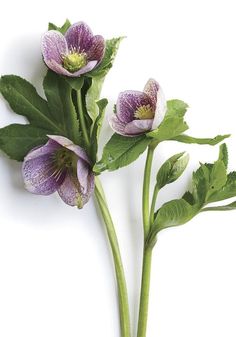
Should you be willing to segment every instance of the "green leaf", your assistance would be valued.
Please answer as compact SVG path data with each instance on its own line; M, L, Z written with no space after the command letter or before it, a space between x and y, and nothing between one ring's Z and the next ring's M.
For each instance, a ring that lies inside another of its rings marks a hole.
M187 166L187 165L189 161L189 155L186 155L186 153L182 152L171 157L163 164L158 172L156 179L158 189L160 189L166 185L171 183L177 180L182 174Z
M84 81L84 77L74 77L76 78L70 77L66 77L65 75L64 79L68 82L72 89L77 90L75 91L81 90L82 86L83 88Z
M70 21L67 18L65 22L61 27L59 27L54 24L50 22L49 22L48 26L48 30L56 30L60 32L64 35L68 29L71 25Z
M219 160L223 160L222 161L227 169L228 165L228 154L227 145L224 143L220 145L219 152Z
M168 116L172 116L183 117L185 114L188 108L188 104L182 101L177 99L175 99L167 101L167 110L166 115Z
M217 160L214 164L211 170L209 180L209 190L207 194L207 199L216 191L220 190L226 183L227 179L227 175L226 168L222 160Z
M108 103L108 100L106 99L101 99L101 100L97 102L97 105L99 110L99 114L94 124L94 127L92 131L91 137L92 161L96 163L96 159L98 147L98 141L100 133L100 132L104 118L105 113L105 109Z
M154 138L159 142L166 140L168 140L180 134L188 129L188 127L185 121L184 121L182 117L170 117L166 116L158 128L148 133L147 134L148 137Z
M86 104L87 111L93 123L94 123L97 118L99 115L99 108L97 104L98 99L99 100L102 87L104 81L104 77L100 77L98 76L91 79L91 84L85 96Z
M193 172L192 181L192 193L194 201L194 203L198 204L201 208L203 206L206 200L207 195L209 188L209 181L210 173L208 168L206 164L201 164L201 165L197 170L196 172Z
M208 202L215 202L230 198L236 196L236 172L232 172L227 175L227 180L225 185L219 190L211 194L208 199Z
M100 173L107 169L112 171L125 166L131 163L137 159L145 150L152 140L143 135L136 137L126 137L116 134L114 134L105 146L103 152L102 159L95 165L93 169L95 173Z
M77 119L77 114L74 105L72 101L72 88L65 79L59 76L52 71L48 71L44 80L43 84L45 93L51 113L55 115L55 119L57 119L57 123L63 131L61 133L73 141L73 142L78 143L79 131L79 123Z
M30 83L23 79L18 76L11 75L1 76L0 83L0 91L4 97L8 102L13 111L20 115L25 116L32 125L41 128L45 128L54 132L61 133L62 131L58 126L55 121L48 107L47 102L43 98L39 96L35 89Z
M108 40L106 40L106 46L104 56L100 64L93 70L89 73L86 75L94 77L95 76L104 77L108 72L111 68L112 66L116 55L121 41L122 41L124 37L117 37L119 38L115 38Z
M230 135L219 135L213 138L199 138L193 137L183 134L184 135L179 135L172 138L169 140L173 140L178 141L183 143L192 144L208 145L212 145L212 146L217 144L224 140L226 138L230 137Z
M40 145L44 144L48 140L47 135L47 130L34 127L30 125L12 124L0 129L0 149L6 153L10 158L18 161L22 161L28 152L33 148Z
M202 209L201 212L210 211L224 211L235 210L236 208L236 201L229 204L220 206L211 207L207 207Z
M197 208L192 206L183 199L175 199L164 204L159 210L157 214L155 222L156 224L156 231L158 232L163 229L184 224L190 220L197 214L199 210Z

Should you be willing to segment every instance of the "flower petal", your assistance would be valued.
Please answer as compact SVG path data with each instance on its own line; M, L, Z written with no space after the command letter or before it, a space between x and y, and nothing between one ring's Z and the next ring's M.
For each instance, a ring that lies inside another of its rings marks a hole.
M93 35L91 30L87 24L83 22L79 22L74 24L66 31L65 38L67 42L69 50L70 49L75 49L79 52L85 52L89 50L91 48Z
M155 80L153 79L149 79L144 88L144 92L149 96L152 101L153 106L156 108L157 98L157 93L160 87L159 83Z
M97 60L98 62L99 63L102 59L104 55L105 49L105 41L103 37L99 35L95 35L92 40L92 44L91 48L87 51L87 56L88 60Z
M54 151L61 147L55 141L49 140L47 144L43 146L39 147L32 151L25 157L22 168L22 172L25 185L26 188L29 192L42 195L48 195L54 193L62 183L65 177L65 171L55 172L55 165L53 155Z
M71 76L69 77L73 76L73 74L66 70L62 65L58 63L54 60L49 61L45 62L48 67L52 70L58 74L66 76Z
M134 118L134 114L138 107L146 105L148 105L152 106L152 102L148 95L142 92L138 91L124 91L119 94L116 107L117 112L117 116L122 122L127 123L131 122Z
M133 136L141 134L146 132L151 129L153 122L153 120L151 119L147 119L145 120L134 120L126 125L124 130L126 135L133 135Z
M52 60L56 63L61 64L62 62L62 56L67 54L68 52L67 43L64 37L60 32L52 30L50 30L43 35L41 44L42 48L42 52L45 63L48 65L48 62L51 62Z
M73 77L77 77L90 71L93 69L94 69L98 62L97 60L92 60L94 61L88 61L88 63L83 67L79 70L73 73L72 74L71 72L69 76Z
M77 176L80 184L81 190L82 193L85 194L87 193L88 187L88 179L89 173L91 170L90 165L89 167L88 163L81 159L78 159L77 166Z
M152 127L153 130L157 128L160 125L164 118L167 108L166 100L164 94L164 93L161 87L159 87L159 89L157 93L157 100L155 114L153 122Z
M76 176L71 173L68 173L63 183L58 190L58 192L63 201L67 204L71 206L78 206L76 207L81 208L83 207L85 203L87 203L93 191L94 187L94 176L93 174L89 174L88 178L88 182L87 193L85 194L81 191L81 187L79 182Z
M121 135L126 135L124 130L125 128L126 123L120 121L116 114L113 113L111 117L108 119L110 120L108 120L111 127L115 132Z
M79 146L74 144L72 141L65 137L56 135L47 135L50 139L64 147L70 150L76 154L77 156L85 161L86 161L89 165L90 161L84 149Z

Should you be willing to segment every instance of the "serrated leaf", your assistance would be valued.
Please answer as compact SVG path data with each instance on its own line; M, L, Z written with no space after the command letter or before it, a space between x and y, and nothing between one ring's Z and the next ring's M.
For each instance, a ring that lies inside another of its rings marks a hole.
M0 129L0 149L6 153L11 159L19 161L23 161L24 158L29 151L33 148L40 145L44 144L48 140L47 135L49 131L28 125L16 124L12 124Z
M95 173L100 173L106 169L112 171L125 166L131 163L137 159L141 153L143 153L152 140L143 135L135 137L126 137L116 134L114 134L105 146L103 152L102 159L95 165L93 169Z
M48 102L51 113L55 115L55 119L57 119L57 123L63 131L63 135L72 140L73 142L78 143L79 131L79 123L77 119L77 114L74 105L72 101L72 88L65 79L59 76L52 71L48 71L45 77L43 84L44 89Z
M159 189L160 189L166 185L171 183L175 181L181 176L185 169L187 165L189 160L189 156L182 152L171 157L167 160L165 162L158 171L156 179L156 184L158 188Z
M86 94L85 98L87 111L93 123L94 123L97 118L99 114L99 109L96 103L99 100L103 83L104 81L104 77L102 77L96 76L98 77L91 78L91 84Z
M158 142L171 139L176 136L180 134L188 129L188 127L186 123L183 119L182 117L171 117L166 116L158 128L148 133L147 132L147 136L151 138L155 138Z
M167 110L166 115L174 117L175 116L179 117L183 117L185 114L188 108L188 104L182 101L177 99L175 99L167 101Z
M96 163L96 159L98 147L98 141L102 125L104 118L105 113L105 109L108 103L108 100L106 99L101 99L100 101L96 102L97 105L99 110L99 114L94 124L94 125L91 136L91 143L92 155L91 153L92 161Z
M108 40L106 40L106 44L104 56L100 64L93 70L89 73L86 75L94 77L95 76L104 77L108 72L111 68L112 66L116 55L121 41L122 41L124 37L117 37L119 38L115 38Z
M220 190L213 193L209 196L208 200L209 204L211 202L215 202L230 198L236 196L236 172L232 172L227 175L227 179L226 183Z
M196 172L193 172L192 181L192 193L194 200L194 202L200 206L203 206L206 200L207 194L209 189L209 185L210 173L206 165L205 164L201 164L201 165L197 170Z
M227 179L227 175L226 168L222 160L217 160L213 165L213 166L210 173L209 182L209 190L207 195L207 199L216 191L220 190L226 183Z
M230 204L218 206L212 207L207 207L202 209L201 212L210 211L224 211L235 210L236 208L236 201L231 203Z
M220 145L219 152L219 160L223 160L222 161L227 169L228 165L228 154L227 145L224 143Z
M62 133L63 131L58 126L55 121L48 107L47 102L43 98L39 96L36 90L30 83L18 76L12 75L1 76L0 83L0 91L4 97L8 102L13 111L18 114L25 116L32 125L41 128L46 128L52 132Z
M49 22L48 26L48 30L56 30L60 32L64 35L68 29L71 25L70 21L67 18L65 22L61 27L59 27L54 24L50 22Z
M191 144L207 145L211 145L213 146L219 143L230 136L231 135L219 135L213 138L199 138L193 137L183 134L181 135L176 136L170 139L173 140L184 143Z
M164 204L159 210L157 214L155 222L156 222L156 228L157 232L158 232L163 229L184 224L190 220L197 214L199 210L196 208L192 206L183 199L175 199Z

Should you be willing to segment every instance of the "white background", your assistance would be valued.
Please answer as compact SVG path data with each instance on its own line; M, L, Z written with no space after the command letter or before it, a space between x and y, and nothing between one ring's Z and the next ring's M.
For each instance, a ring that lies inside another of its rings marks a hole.
M230 157L230 169L236 168L236 128L235 124L236 58L235 38L236 26L234 1L185 0L129 1L20 1L2 1L0 12L1 49L0 58L0 74L15 73L31 81L42 94L41 83L45 70L40 53L40 37L47 27L48 20L61 25L67 16L72 22L85 20L95 32L109 38L126 34L127 39L123 41L114 66L104 85L103 96L110 99L109 112L119 92L126 89L141 90L149 77L154 77L160 82L168 99L177 98L185 100L190 106L187 118L191 135L202 137L225 133L234 134L228 141ZM0 337L7 337L76 337L119 337L119 331L116 296L112 262L102 224L99 220L92 200L82 211L64 205L56 194L49 197L33 196L24 190L21 175L21 164L8 160L1 152L0 161ZM154 252L148 332L148 337L235 337L236 333L236 212L216 213L200 214L187 225L162 232ZM102 179L118 234L128 283L133 334L136 330L142 247L141 198L142 178L145 156L141 156L137 162L116 172L102 174ZM191 154L190 164L186 172L177 183L167 187L160 194L159 205L169 199L179 197L188 186L192 170L198 166L198 162L215 160L218 151L217 147L178 144L169 142L161 145L155 155L153 176L164 159L175 153L186 150ZM12 122L24 122L23 118L12 113L2 98L0 104L0 128ZM103 131L103 143L110 137L111 132L107 124Z

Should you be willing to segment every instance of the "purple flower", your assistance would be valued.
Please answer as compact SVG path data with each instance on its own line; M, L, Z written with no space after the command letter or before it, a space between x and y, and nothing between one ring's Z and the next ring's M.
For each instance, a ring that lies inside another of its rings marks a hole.
M137 135L142 134L150 130L156 129L162 121L166 111L166 103L163 92L159 84L153 79L149 79L144 88L144 92L136 91L124 91L119 94L116 106L116 113L113 114L109 122L113 130L117 133L122 135L131 137Z
M94 174L92 173L89 160L84 150L79 146L74 144L67 138L60 136L48 136L50 139L45 145L38 147L30 151L24 160L22 169L25 186L28 191L35 194L45 195L49 195L57 191L64 202L69 205L81 208L87 203L94 189Z
M89 27L82 21L71 26L64 35L58 31L50 30L43 35L42 42L42 52L45 63L50 69L59 74L73 77L77 77L90 71L96 67L101 61L104 55L105 46L105 42L103 37L99 35L93 35Z

